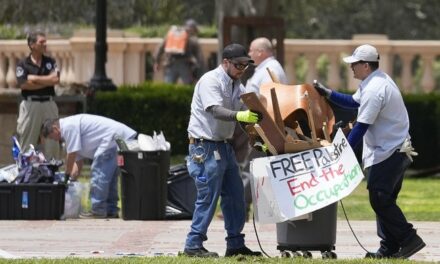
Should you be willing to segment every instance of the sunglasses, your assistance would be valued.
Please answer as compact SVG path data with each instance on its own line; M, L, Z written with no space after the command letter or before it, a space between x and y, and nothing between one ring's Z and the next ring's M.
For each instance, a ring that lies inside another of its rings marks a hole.
M231 61L230 59L229 62L233 64L236 69L242 71L248 68L249 66L249 64L243 64Z

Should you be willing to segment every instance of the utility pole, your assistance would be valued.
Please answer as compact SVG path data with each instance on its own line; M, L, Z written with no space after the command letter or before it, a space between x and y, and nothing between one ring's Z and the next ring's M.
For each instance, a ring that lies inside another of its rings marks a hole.
M106 22L106 9L107 5L106 0L96 0L96 31L95 54L95 70L94 75L91 80L89 87L92 96L97 90L106 91L115 91L117 87L113 83L111 79L107 78L106 74L105 65L107 61L107 50L108 48L106 40L106 31L107 27Z

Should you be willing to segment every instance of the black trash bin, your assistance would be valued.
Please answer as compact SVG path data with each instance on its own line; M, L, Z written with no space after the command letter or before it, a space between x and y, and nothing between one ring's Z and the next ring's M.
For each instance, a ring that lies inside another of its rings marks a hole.
M167 199L167 179L170 162L170 151L120 151L118 161L121 171L121 189L122 211L122 218L125 220L161 220L165 218L165 211Z
M278 244L277 249L280 250L283 256L289 256L291 251L294 257L302 253L297 252L302 251L303 256L307 258L312 256L309 251L313 251L317 250L321 252L323 258L327 259L328 258L336 259L337 255L332 251L335 249L337 220L337 202L336 202L311 213L311 219L306 219L287 221L276 224L277 234L277 240Z
M65 195L66 185L62 184L34 183L10 184L4 183L0 183L0 220L59 220L64 212Z

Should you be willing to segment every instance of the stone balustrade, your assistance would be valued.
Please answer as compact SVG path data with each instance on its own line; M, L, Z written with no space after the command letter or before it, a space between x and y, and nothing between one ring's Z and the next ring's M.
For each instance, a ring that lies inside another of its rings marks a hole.
M311 83L313 79L320 79L332 88L355 90L359 81L353 79L351 68L342 62L342 57L350 54L359 45L368 43L377 47L381 56L380 68L395 78L402 90L407 93L428 92L439 90L440 84L436 82L434 68L437 57L440 53L440 41L421 41L389 40L385 37L373 35L359 35L350 40L306 39L285 39L285 70L291 83ZM146 80L146 63L147 57L154 53L162 38L125 38L109 37L106 69L108 77L117 85L126 84L136 84ZM95 39L91 37L73 37L66 40L48 40L48 51L58 62L61 72L61 83L87 83L94 74L94 45ZM15 75L15 69L17 60L27 55L29 51L25 40L0 40L0 88L14 89L17 87ZM205 60L217 52L218 39L200 39ZM305 67L298 67L299 63L306 63L306 72L302 74L298 73L299 69ZM154 80L161 80L162 73L154 73Z

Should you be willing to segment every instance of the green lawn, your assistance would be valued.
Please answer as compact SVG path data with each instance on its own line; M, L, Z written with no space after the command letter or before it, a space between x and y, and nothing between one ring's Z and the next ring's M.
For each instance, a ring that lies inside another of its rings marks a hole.
M356 259L350 260L346 259L336 260L308 259L296 258L297 259L275 258L230 258L208 259L202 259L182 257L123 257L110 259L94 258L83 259L77 258L53 259L36 259L12 260L0 259L0 264L5 263L23 264L32 263L48 264L51 263L77 263L81 264L92 263L149 263L170 264L175 263L182 264L199 263L203 264L244 263L265 263L269 264L282 263L314 264L316 263L361 264L388 263L392 264L429 263L429 262L402 260L374 260ZM436 194L440 187L440 178L436 177L419 179L411 178L406 178L398 201L407 217L411 221L440 221L440 196ZM365 181L363 181L354 192L343 200L344 207L350 220L374 220L374 214L369 204ZM338 214L338 219L345 219L341 206L339 203ZM89 208L86 191L82 201L85 208ZM80 180L87 184L88 178L83 177ZM180 158L178 158L176 163L181 163Z
M409 220L420 221L440 221L440 195L438 195L438 191L440 188L440 178L405 178L404 180L402 189L399 195L398 202L405 215ZM375 215L369 204L368 196L368 192L366 188L366 182L365 180L356 188L357 189L342 201L347 214L350 220L375 220ZM339 203L338 214L339 219L345 219L342 209Z
M397 264L430 263L426 262L405 260L367 260L363 259L341 260L305 259L299 258L263 258L249 257L245 258L241 257L228 258L208 259L181 257L126 257L122 258L105 259L97 258L84 259L76 258L54 259L45 259L13 260L4 260L0 259L0 264L5 263L25 264L36 263L44 264L61 263L74 264L78 263L80 264L97 263L101 264L125 263L129 264L146 263L173 264L221 264L244 263L285 264L289 263L302 264L316 264L327 263L350 264L369 264L378 263Z
M440 195L437 194L440 189L440 177L416 178L405 177L402 189L399 195L398 203L408 219L415 221L440 221ZM349 196L342 200L347 215L350 220L374 220L375 216L369 202L365 179ZM185 162L185 156L181 155L179 156L172 156L170 162L171 166ZM86 187L82 201L83 210L88 210L90 206L88 199L88 190ZM345 219L342 208L339 202L338 209L338 219ZM87 188L89 180L88 177L81 177L80 180ZM89 168L87 165L82 175L89 175ZM121 201L119 201L119 206L121 209Z

